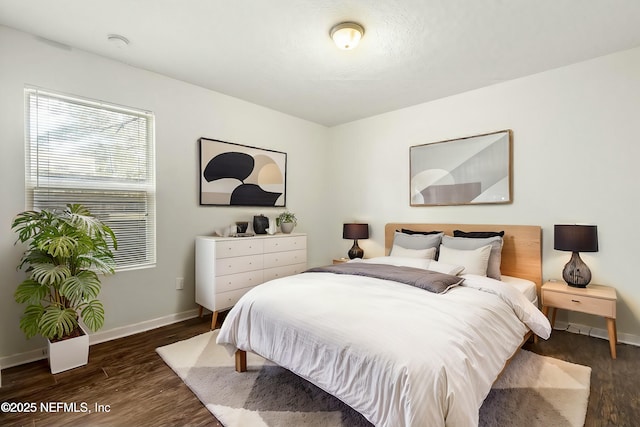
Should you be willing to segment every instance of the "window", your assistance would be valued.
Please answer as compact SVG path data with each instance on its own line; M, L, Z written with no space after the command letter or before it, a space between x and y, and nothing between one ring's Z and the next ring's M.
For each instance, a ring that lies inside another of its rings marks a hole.
M28 209L61 208L70 203L81 203L112 229L117 237L118 250L114 252L117 270L155 266L155 208L154 117L152 113L54 93L28 87L25 91L26 125L26 193Z

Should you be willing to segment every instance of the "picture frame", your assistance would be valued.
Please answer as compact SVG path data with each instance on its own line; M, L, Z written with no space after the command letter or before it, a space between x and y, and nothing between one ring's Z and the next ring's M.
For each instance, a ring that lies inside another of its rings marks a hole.
M410 148L410 206L440 206L506 203L512 203L512 155L513 133L510 129L495 132L412 146Z
M286 176L287 154L283 152L238 144L219 140L202 137L199 141L199 183L200 205L229 206L280 207L286 207Z

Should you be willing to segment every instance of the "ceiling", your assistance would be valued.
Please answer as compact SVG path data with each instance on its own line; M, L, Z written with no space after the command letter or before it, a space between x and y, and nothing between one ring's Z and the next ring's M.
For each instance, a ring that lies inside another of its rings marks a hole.
M0 23L59 43L114 59L327 126L332 126L421 103L619 51L640 46L640 0L230 0L0 0ZM349 51L338 50L329 37L331 26L344 21L356 21L366 29L359 48ZM107 40L107 34L118 33L131 41L128 46L120 49Z

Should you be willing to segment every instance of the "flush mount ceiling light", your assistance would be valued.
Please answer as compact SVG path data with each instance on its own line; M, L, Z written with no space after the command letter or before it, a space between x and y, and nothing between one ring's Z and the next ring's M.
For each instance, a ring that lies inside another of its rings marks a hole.
M129 40L125 37L121 35L117 34L109 34L108 33L107 38L110 43L118 48L122 48L126 47L129 43Z
M330 34L331 37L337 46L341 49L346 50L350 50L355 48L364 34L364 28L359 24L352 22L345 22L336 25L331 29Z

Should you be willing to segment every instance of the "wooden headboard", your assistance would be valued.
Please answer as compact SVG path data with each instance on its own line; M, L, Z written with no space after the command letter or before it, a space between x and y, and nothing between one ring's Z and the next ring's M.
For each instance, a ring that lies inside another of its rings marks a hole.
M403 228L418 231L443 231L446 235L453 236L453 230L472 231L505 231L501 263L501 273L505 275L527 279L536 283L539 296L542 283L542 247L541 243L542 235L540 226L516 225L491 225L469 224L434 224L412 223L388 223L385 227L385 254L389 254L393 241L395 231Z

